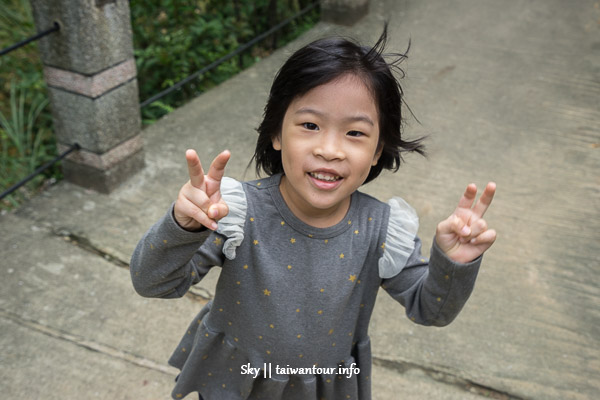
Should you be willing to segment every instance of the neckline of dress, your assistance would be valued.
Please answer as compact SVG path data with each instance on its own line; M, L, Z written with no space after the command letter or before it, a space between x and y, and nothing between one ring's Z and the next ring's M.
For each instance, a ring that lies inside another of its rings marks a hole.
M322 239L332 238L341 234L351 227L359 206L359 192L355 191L351 196L350 205L345 217L338 223L329 227L323 228L315 227L299 219L289 208L282 196L279 186L283 174L279 173L270 177L269 191L276 207L282 216L285 223L289 225L298 232L311 238Z

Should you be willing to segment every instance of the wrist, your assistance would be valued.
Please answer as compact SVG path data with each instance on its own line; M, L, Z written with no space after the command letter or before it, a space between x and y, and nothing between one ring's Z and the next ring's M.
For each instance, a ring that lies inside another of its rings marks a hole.
M178 216L175 210L175 205L172 209L172 217L176 224L182 229L189 232L201 232L207 229L207 228L196 221L188 217L184 217Z

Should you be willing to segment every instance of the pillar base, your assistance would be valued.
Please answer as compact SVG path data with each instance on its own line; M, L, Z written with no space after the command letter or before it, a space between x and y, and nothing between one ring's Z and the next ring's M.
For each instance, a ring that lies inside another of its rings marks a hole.
M144 157L144 152L141 148L140 150L117 163L113 164L111 168L102 170L98 169L86 164L81 164L67 159L63 160L62 167L65 178L69 181L80 186L91 189L104 194L109 194L121 184L143 168L145 164Z

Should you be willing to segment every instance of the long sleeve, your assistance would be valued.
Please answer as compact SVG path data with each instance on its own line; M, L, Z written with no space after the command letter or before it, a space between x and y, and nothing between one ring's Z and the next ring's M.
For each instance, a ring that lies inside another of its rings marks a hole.
M382 280L382 286L391 296L405 307L407 316L414 322L425 325L445 326L454 320L463 307L472 292L482 257L465 264L455 262L445 255L438 247L434 238L429 261L421 255L421 241L416 234L419 226L417 214L411 206L400 198L394 198L389 201L390 211L385 241L384 253L379 262L379 273Z
M455 262L445 255L438 247L434 238L429 261L421 256L421 240L415 236L415 244L413 252L408 259L405 266L396 276L382 280L382 286L391 296L405 307L407 315L413 322L424 325L444 326L452 322L462 309L472 292L481 262L481 257L465 264Z
M190 232L183 229L175 222L173 215L173 205L169 210L142 238L136 247L131 259L130 270L132 281L136 292L145 297L175 298L183 296L191 285L198 283L208 272L211 267L222 265L223 259L222 246L226 238L222 235L208 230L197 232Z
M130 270L134 288L141 296L150 297L174 298L183 296L191 285L198 283L208 272L212 266L222 266L226 256L229 260L235 258L235 251L244 239L243 229L246 217L247 203L245 193L241 183L225 176L221 182L221 194L229 209L229 214L218 222L218 228L216 232L205 229L198 232L189 232L180 227L175 220L173 213L174 203L167 213L142 237L132 256Z

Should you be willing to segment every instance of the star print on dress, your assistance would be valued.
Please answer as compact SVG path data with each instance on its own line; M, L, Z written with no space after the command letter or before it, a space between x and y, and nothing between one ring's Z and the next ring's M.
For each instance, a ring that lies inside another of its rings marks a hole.
M194 254L194 269L187 265L184 274L186 283L199 280L209 268L195 265L202 261L212 267L215 257L223 261L220 282L229 292L220 292L191 330L173 358L178 369L185 369L172 395L199 390L204 393L219 393L226 397L255 398L286 400L287 391L294 385L303 394L308 388L300 377L290 377L283 394L277 398L263 390L260 382L252 384L239 374L238 364L245 363L249 353L265 362L293 363L304 367L313 365L336 366L341 359L347 359L366 331L362 318L373 308L372 290L361 290L360 275L367 285L379 283L377 262L396 242L384 235L387 221L388 207L370 198L355 196L353 203L362 207L349 209L347 216L336 226L322 229L306 227L299 229L274 182L265 180L265 185L257 189L257 182L243 185L228 204L247 203L229 210L243 234L238 243L222 233L230 219L220 221L221 231L203 236L208 237L198 255ZM342 376L325 374L315 377L318 384L315 392L322 396L330 392L326 399L356 397L356 385L364 383L364 375L346 379ZM179 245L175 238L156 235L143 244L147 256L158 259L155 253ZM299 296L298 291L306 286L296 284L312 278L313 282ZM436 307L441 308L448 299L445 293ZM453 277L446 281L442 271L440 281L449 285ZM237 251L230 254L223 256L225 247ZM390 248L377 250L386 241ZM216 331L207 331L203 321ZM431 303L435 305L437 296L433 295ZM148 253L152 241L154 250ZM161 245L166 237L169 243ZM205 374L214 371L210 377Z

